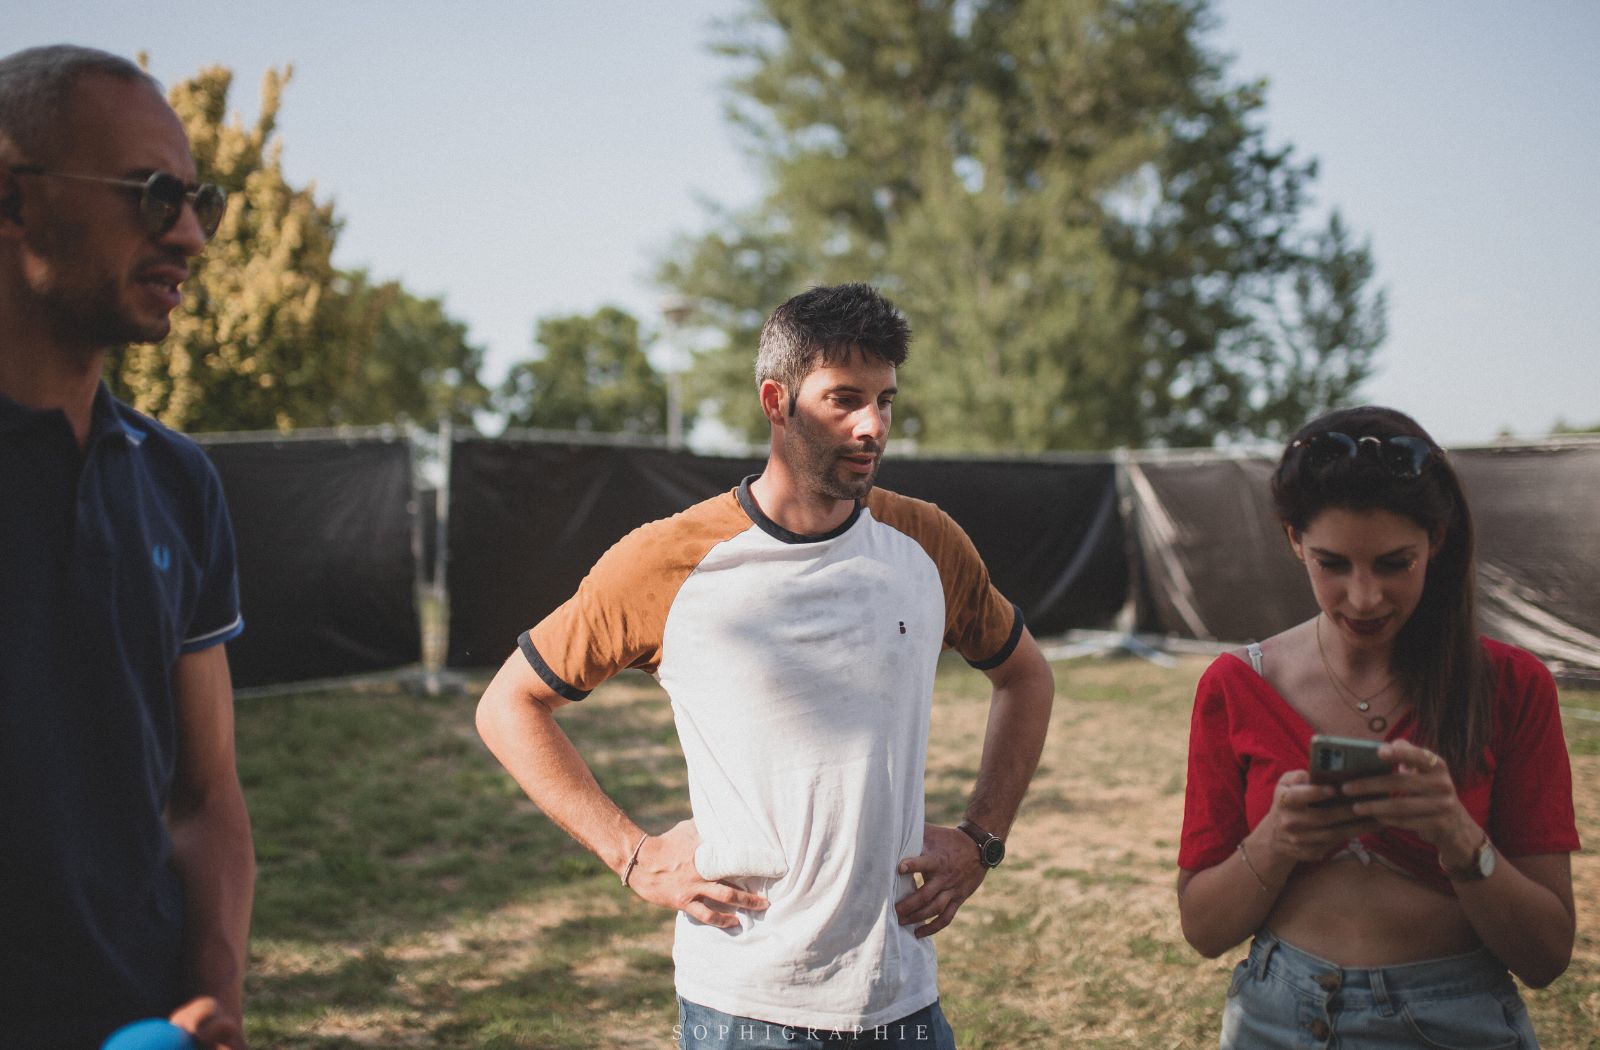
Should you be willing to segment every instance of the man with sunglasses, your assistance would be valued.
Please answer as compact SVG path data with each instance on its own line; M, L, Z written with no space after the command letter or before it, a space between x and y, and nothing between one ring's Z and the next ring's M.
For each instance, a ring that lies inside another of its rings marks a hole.
M63 44L0 57L0 887L0 1043L37 1049L93 1047L127 1021L167 1016L206 1047L243 1048L242 995L254 870L250 826L235 766L232 694L224 643L242 631L231 527L217 476L198 446L114 399L101 379L107 354L113 347L165 338L191 264L224 217L225 197L216 187L198 186L184 128L149 75L118 56Z

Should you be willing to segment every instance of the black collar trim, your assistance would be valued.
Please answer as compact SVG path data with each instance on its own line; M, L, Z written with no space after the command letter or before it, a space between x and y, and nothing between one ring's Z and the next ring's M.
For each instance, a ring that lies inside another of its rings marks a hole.
M815 543L834 539L848 531L860 517L863 505L860 500L856 500L850 514L843 523L826 533L813 535L795 533L780 526L766 515L760 508L751 491L751 485L761 475L750 475L743 480L738 487L736 494L741 507L754 523L770 536L784 543L795 544Z

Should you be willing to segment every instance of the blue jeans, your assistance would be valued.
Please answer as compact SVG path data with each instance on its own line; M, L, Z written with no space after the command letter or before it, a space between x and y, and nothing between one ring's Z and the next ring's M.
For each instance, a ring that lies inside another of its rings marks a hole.
M1263 930L1254 939L1247 959L1235 968L1224 1011L1220 1044L1221 1049L1359 1047L1365 1050L1418 1047L1454 1050L1537 1050L1538 1045L1528 1013L1506 968L1486 951L1398 966L1366 969L1344 968L1301 951Z
M838 1030L814 1029L731 1015L680 999L678 1024L675 1031L681 1050L837 1050L867 1046L889 1050L956 1050L954 1035L937 1001L925 1008L892 1022L872 1028Z

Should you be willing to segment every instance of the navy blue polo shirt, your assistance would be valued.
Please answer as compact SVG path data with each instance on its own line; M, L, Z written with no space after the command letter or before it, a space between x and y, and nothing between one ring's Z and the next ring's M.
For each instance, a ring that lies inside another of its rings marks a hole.
M115 400L102 384L95 398L87 447L79 449L63 412L32 410L0 396L0 1040L29 1046L94 1045L119 1023L170 1012L181 993L183 897L162 815L173 781L178 742L172 674L178 656L224 642L241 632L232 528L215 469L196 444ZM50 1022L31 1035L29 1021Z

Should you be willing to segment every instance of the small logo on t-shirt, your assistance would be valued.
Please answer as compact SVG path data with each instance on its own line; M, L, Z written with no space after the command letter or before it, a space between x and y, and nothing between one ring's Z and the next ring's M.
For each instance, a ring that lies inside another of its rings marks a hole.
M899 621L899 633L903 635L907 633L906 625L904 621Z
M165 573L171 568L171 551L166 545L158 543L152 547L151 553L154 566L161 572Z

